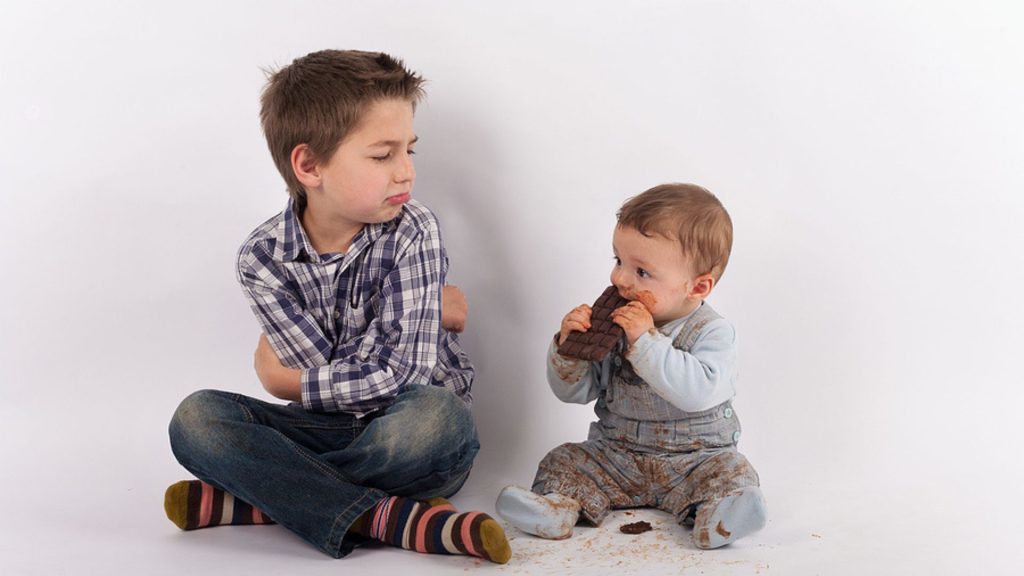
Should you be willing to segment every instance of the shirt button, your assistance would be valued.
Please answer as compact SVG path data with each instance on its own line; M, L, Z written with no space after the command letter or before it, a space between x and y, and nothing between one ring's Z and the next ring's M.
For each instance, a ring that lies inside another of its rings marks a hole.
M333 317L336 319L340 318L340 311L336 310L333 313Z
M741 434L739 430L738 430L733 433L732 437L733 439L733 443L738 442L739 439Z
M734 413L732 408L731 407L727 407L724 411L724 417L728 419L732 417Z

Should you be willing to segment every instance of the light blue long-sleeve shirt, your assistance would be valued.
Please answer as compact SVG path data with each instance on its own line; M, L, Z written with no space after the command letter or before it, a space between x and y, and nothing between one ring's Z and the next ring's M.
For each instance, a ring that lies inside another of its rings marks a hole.
M638 375L662 398L677 408L687 412L696 412L708 409L731 399L735 394L735 384L737 368L736 335L734 327L723 318L716 318L702 327L689 351L678 350L672 344L691 315L687 315L641 335L634 344L627 349L624 355ZM563 357L557 353L557 345L554 340L549 347L547 365L547 377L549 385L556 396L564 402L586 404L597 399L602 389L606 388L611 374L611 355L600 362L591 362Z

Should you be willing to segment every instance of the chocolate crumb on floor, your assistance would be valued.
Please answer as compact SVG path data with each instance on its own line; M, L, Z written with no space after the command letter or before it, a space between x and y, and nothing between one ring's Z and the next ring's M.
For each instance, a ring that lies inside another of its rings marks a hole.
M639 521L638 522L630 523L620 526L620 531L627 534L638 534L652 530L652 527L648 521Z

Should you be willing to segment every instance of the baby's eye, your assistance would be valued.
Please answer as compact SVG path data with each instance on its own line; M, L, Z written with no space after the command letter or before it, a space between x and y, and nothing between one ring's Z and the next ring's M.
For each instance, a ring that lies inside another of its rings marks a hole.
M646 278L650 277L650 275L646 270L642 268L638 268L637 271L638 276L642 278Z
M621 266L621 260L619 257L615 256L613 256L613 260L616 266Z

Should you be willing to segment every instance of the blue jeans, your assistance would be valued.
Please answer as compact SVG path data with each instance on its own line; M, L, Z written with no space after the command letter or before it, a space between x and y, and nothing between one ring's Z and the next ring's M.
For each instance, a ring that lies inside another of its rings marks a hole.
M389 408L360 420L346 413L312 413L297 405L278 405L237 394L208 390L192 393L177 408L169 427L172 450L180 463L198 478L253 505L274 520L333 557L343 557L361 541L346 534L354 520L388 495L408 496L418 499L452 496L467 478L479 445L469 406L451 392L439 387L417 385L400 394Z

